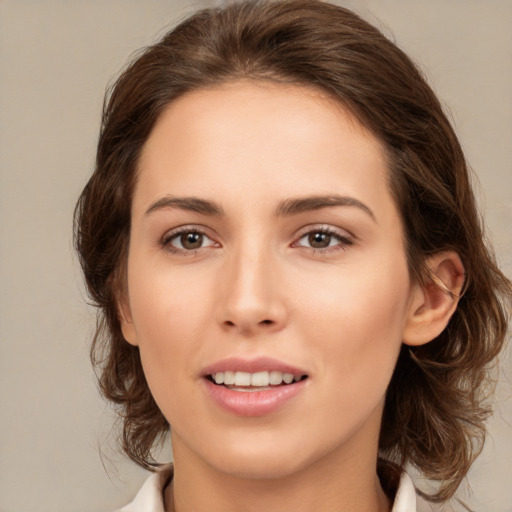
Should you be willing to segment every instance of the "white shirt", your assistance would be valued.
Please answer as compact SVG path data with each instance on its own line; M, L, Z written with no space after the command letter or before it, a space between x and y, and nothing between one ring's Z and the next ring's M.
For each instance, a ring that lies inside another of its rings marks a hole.
M159 471L149 476L132 502L116 512L165 512L164 508L163 495L164 489L170 478L172 471L172 466L166 466ZM401 476L393 507L391 512L416 512L416 496L414 486L409 476L404 471Z

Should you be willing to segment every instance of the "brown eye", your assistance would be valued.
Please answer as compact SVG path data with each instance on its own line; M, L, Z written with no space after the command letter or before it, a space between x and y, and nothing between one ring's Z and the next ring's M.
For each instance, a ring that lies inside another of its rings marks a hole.
M350 235L346 236L344 231L340 233L331 228L321 228L317 229L313 229L303 234L293 245L297 247L301 247L322 253L325 252L325 253L345 249L353 244L353 240L351 239Z
M313 232L308 235L308 242L310 247L318 249L325 248L329 247L331 245L331 241L332 237L329 233L319 232Z
M180 241L181 245L184 249L191 250L197 249L201 247L203 243L204 235L200 233L196 232L187 232L189 233L184 233L180 235Z
M166 236L165 236L161 243L166 248L172 252L183 253L191 252L208 247L212 247L217 244L203 232L193 229L185 229Z

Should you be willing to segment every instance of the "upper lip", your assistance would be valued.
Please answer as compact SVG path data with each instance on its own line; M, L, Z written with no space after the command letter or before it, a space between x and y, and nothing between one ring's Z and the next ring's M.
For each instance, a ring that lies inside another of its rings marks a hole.
M201 373L204 377L220 372L233 371L239 371L253 373L264 371L279 371L283 373L289 373L295 375L307 375L307 372L302 369L289 364L274 358L268 357L260 357L252 359L248 359L239 357L232 357L220 360L204 368Z

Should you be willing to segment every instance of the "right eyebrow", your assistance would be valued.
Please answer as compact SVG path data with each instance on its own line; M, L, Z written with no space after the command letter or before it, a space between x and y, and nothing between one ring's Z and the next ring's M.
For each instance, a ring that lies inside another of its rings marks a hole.
M224 212L222 208L214 202L193 197L179 197L165 196L152 203L145 213L147 215L159 210L168 208L172 208L190 211L204 215L211 216L223 216Z

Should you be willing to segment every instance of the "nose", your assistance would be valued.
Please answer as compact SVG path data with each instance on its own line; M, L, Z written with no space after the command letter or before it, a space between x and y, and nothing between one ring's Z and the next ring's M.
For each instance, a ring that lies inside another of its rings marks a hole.
M223 293L219 309L221 327L225 330L232 331L247 337L281 330L287 321L287 310L277 256L262 248L251 248L238 251L226 260L224 270L221 276Z

